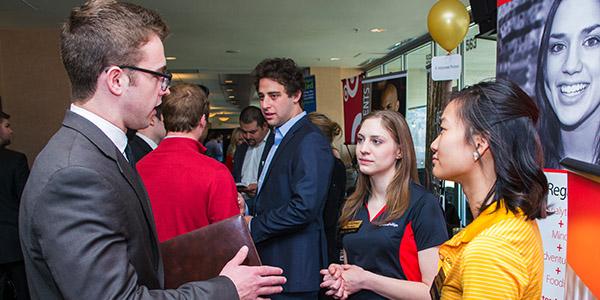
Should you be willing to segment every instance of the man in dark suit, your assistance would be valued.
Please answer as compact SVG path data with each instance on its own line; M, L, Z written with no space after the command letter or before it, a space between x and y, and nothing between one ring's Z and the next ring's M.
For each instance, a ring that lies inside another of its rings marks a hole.
M171 75L165 71L166 63L162 41L168 33L167 26L155 12L133 4L92 0L72 10L69 18L62 28L61 39L61 54L72 88L71 105L59 130L51 139L36 159L22 197L19 225L21 241L31 295L35 299L221 299L254 298L261 294L277 292L285 279L278 276L267 276L281 271L272 267L249 267L240 265L247 252L246 246L223 268L221 275L208 281L187 283L174 290L164 290L163 266L158 245L153 217L146 191L131 165L132 159L127 144L126 131L147 127L156 106L160 104L162 96L168 94Z
M268 144L273 146L264 152L264 165L259 177L255 212L253 217L247 217L251 229L251 233L263 262L270 265L281 267L287 279L283 294L273 295L271 299L317 299L321 278L318 271L324 267L327 260L325 236L322 217L333 166L333 157L329 143L316 126L309 122L301 106L302 91L305 85L302 72L291 59L267 59L260 63L253 72L262 112L269 125L273 126L273 133L270 134Z
M244 192L249 213L252 214L254 206L254 198L256 194L258 178L258 170L262 155L265 148L267 138L270 130L268 124L264 118L260 109L254 106L248 106L241 111L239 120L240 126L245 143L237 147L233 160L233 176L236 183L241 183L247 187L241 191Z
M10 144L13 132L10 126L9 115L0 111L0 225L0 276L6 276L14 285L16 293L17 299L29 299L29 296L22 253L19 240L18 225L18 221L19 207L21 195L29 174L29 169L26 156L22 153L5 148ZM4 295L0 294L0 298Z
M131 149L133 160L136 164L140 160L147 154L153 150L156 149L161 140L165 137L166 133L162 112L161 105L156 107L156 112L151 119L148 127L135 131L137 132L130 131L128 138L128 144Z

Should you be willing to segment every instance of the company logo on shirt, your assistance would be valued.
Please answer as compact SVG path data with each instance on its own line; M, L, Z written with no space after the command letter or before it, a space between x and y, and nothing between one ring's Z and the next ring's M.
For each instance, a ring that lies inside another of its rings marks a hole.
M399 227L399 225L395 223L391 222L390 223L382 224L378 226L385 227L395 227L395 228Z

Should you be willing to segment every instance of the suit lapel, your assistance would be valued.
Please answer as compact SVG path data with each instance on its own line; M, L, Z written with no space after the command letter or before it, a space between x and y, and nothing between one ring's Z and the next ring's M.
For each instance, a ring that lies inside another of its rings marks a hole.
M70 111L67 111L63 125L79 132L98 148L104 155L113 160L117 164L119 171L125 178L128 183L132 188L137 196L137 199L140 204L150 232L154 236L149 239L155 242L152 250L155 257L155 262L158 263L158 249L157 236L152 213L149 205L149 201L145 190L139 179L140 178L114 144L98 127L88 120Z
M261 158L258 170L257 178L260 178L260 175L262 171L267 158L268 154L274 143L275 130L271 130L268 137L266 142L265 147L261 156Z
M274 165L276 164L278 160L285 151L286 146L292 139L299 129L303 127L307 121L307 117L305 116L299 120L292 126L278 146L266 172L262 185L264 186L267 182ZM265 153L268 154L268 151L263 151L263 155L266 161L266 157ZM262 166L262 159L261 161L261 168ZM274 141L274 134L273 139ZM272 147L272 142L271 145Z

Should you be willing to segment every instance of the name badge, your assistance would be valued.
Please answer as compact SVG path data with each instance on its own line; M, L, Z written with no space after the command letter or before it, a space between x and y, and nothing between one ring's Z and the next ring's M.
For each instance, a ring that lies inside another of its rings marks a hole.
M343 225L340 230L340 233L344 234L349 233L354 233L358 231L361 226L363 222L362 220L352 220L354 221L350 221Z
M435 277L430 290L430 295L432 300L437 300L441 299L442 290L444 282L446 278L443 268L442 269L440 265L439 272L436 277Z

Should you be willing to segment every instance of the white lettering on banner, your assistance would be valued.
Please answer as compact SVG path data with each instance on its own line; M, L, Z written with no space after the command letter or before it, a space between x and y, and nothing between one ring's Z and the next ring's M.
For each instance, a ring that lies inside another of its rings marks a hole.
M553 214L545 219L537 220L542 238L544 250L544 278L542 290L542 299L562 300L565 299L565 276L567 265L566 257L567 245L568 201L567 178L567 173L547 171L545 172L548 182L548 205L549 209Z

